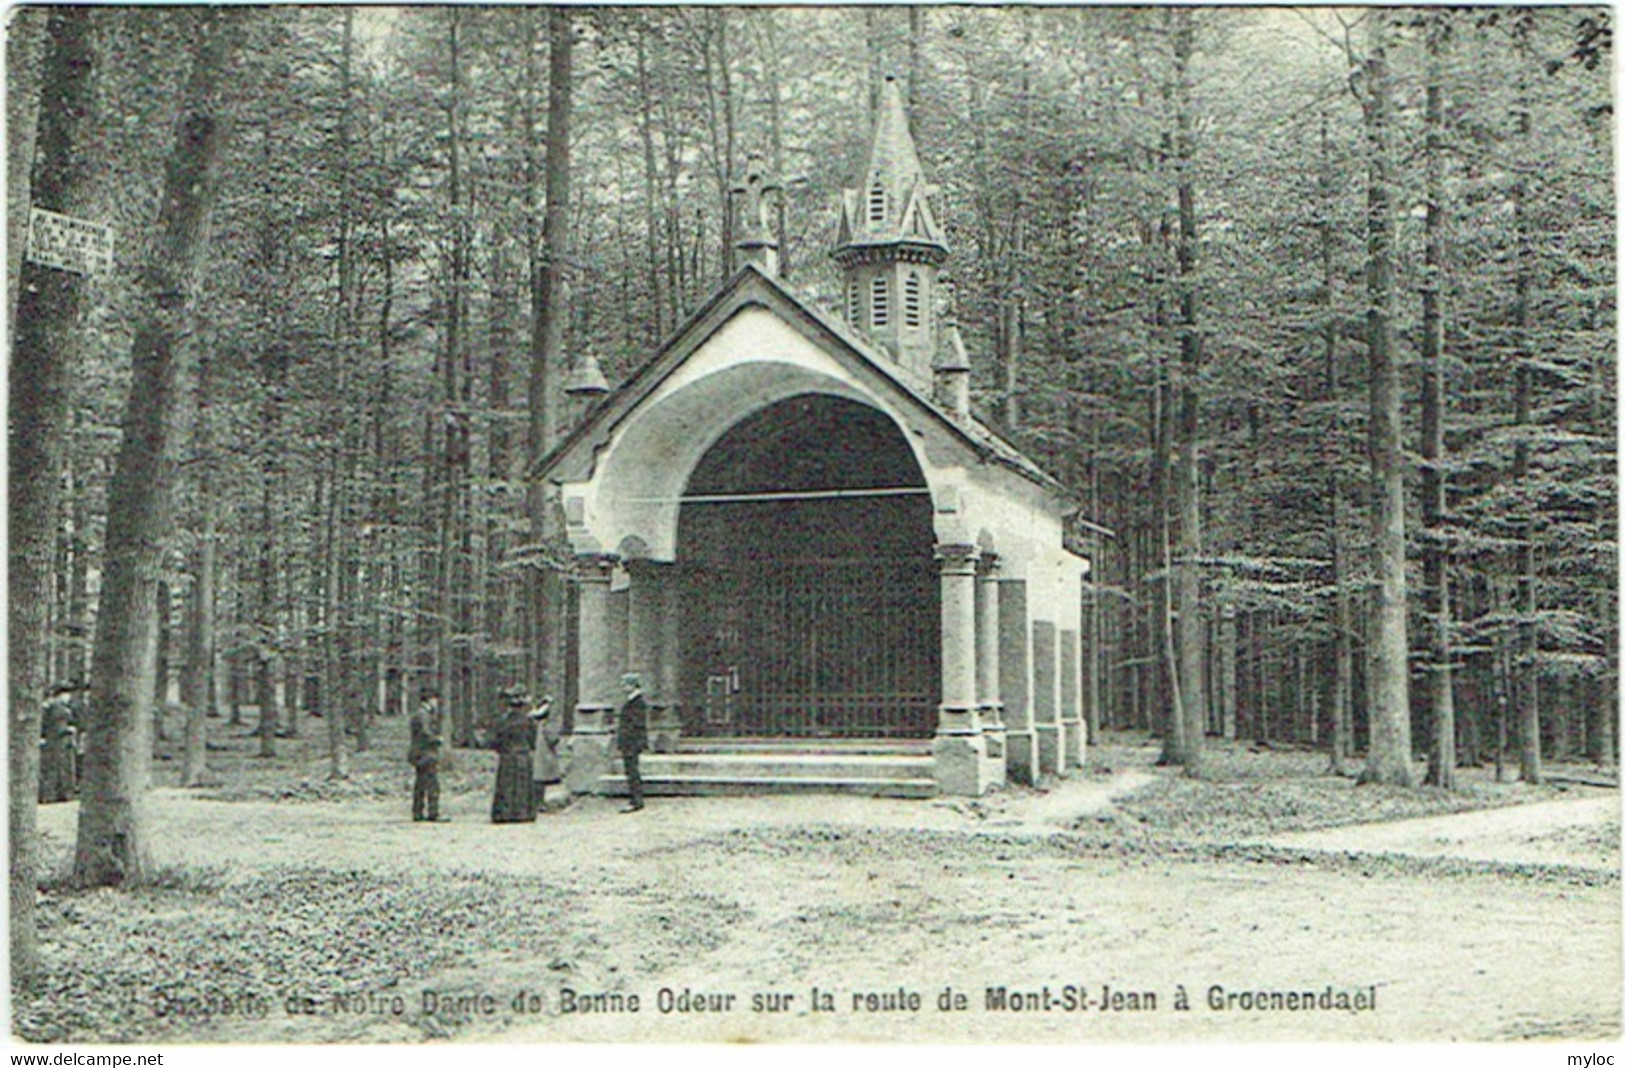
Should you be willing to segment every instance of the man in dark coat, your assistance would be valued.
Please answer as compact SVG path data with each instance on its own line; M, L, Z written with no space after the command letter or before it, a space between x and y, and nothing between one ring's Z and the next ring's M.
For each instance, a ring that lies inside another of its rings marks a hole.
M617 717L616 740L622 759L629 792L629 804L622 812L630 813L644 809L643 786L639 765L640 754L647 747L648 709L642 693L640 677L635 672L622 676L622 685L627 697Z
M412 817L414 821L438 821L439 793L438 769L441 745L437 723L432 722L431 713L438 701L438 692L426 686L420 693L420 704L409 720L410 739L407 757L415 772Z

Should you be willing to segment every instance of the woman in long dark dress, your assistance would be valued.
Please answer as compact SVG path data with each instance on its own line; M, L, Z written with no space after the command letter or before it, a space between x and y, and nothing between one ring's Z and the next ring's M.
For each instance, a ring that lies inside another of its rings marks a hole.
M536 726L527 714L528 698L520 689L508 689L503 694L506 706L493 731L492 744L499 754L492 810L492 822L497 823L534 822L536 811L532 775L532 751L535 745Z

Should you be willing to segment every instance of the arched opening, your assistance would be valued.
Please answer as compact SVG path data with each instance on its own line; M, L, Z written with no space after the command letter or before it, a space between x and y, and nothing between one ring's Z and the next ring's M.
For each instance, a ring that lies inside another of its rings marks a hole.
M886 415L863 402L811 392L779 401L739 421L706 452L690 476L678 517L678 564L682 577L684 736L795 738L924 738L934 731L940 687L940 594L933 552L932 507L923 474L901 431Z

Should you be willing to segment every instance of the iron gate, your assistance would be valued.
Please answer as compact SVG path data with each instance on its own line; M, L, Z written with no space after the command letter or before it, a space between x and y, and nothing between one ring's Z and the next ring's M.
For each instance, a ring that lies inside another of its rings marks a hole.
M847 561L757 561L747 566L688 565L685 569L685 735L715 737L882 738L928 737L934 732L939 690L940 627L937 577L929 558Z

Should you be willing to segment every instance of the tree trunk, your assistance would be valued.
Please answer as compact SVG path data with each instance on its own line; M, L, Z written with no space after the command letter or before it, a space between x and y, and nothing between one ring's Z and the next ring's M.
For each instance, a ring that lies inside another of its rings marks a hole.
M1103 681L1102 674L1105 664L1109 662L1105 656L1105 607L1103 601L1103 589L1105 585L1103 541L1096 539L1097 549L1089 572L1090 593L1087 609L1089 644L1087 657L1088 671L1087 739L1090 745L1098 744L1105 716L1102 704L1110 690L1109 682ZM1091 413L1089 468L1091 518L1098 520L1101 513L1100 436L1101 413Z
M881 90L884 80L884 51L880 36L879 22L882 10L876 6L866 5L863 10L865 32L868 120L866 128L872 130L878 121Z
M1514 422L1520 432L1515 441L1512 477L1518 491L1525 491L1530 469L1530 438L1532 431L1532 382L1530 332L1530 291L1535 260L1527 208L1530 134L1532 130L1531 106L1523 67L1533 59L1527 53L1528 16L1516 15L1514 32L1520 64L1516 97L1517 147L1514 152L1512 202L1515 236L1513 326L1513 341L1515 349ZM1525 506L1522 514L1512 517L1519 545L1517 552L1516 648L1512 670L1512 698L1517 715L1520 779L1535 785L1542 781L1540 723L1538 696L1538 651L1535 634L1536 596L1534 539L1536 532L1533 506Z
M1391 140L1390 89L1386 55L1386 11L1374 8L1368 13L1372 48L1366 61L1365 110L1368 158L1368 309L1367 316L1370 387L1370 443L1376 583L1369 688L1371 739L1360 781L1410 786L1412 781L1409 694L1403 461L1401 446L1401 397L1398 367L1392 351L1393 226L1390 181Z
M554 7L549 14L549 89L545 184L546 205L543 220L541 261L532 263L532 332L528 385L529 417L526 462L532 463L552 447L557 432L554 376L562 367L568 304L563 272L571 244L568 215L571 177L570 148L572 105L573 22L568 7ZM545 693L564 693L565 670L563 617L566 600L562 576L550 568L540 573L537 636L541 651L541 684ZM541 496L540 487L532 486L530 508L532 539L542 543L558 533L553 509Z
M1173 626L1174 599L1169 510L1172 429L1168 401L1170 393L1165 362L1159 358L1156 384L1151 394L1152 462L1152 518L1150 532L1152 553L1143 574L1157 573L1155 596L1148 599L1147 656L1150 677L1156 680L1155 727L1160 730L1163 744L1158 764L1178 763L1184 747L1185 720L1183 716Z
M646 268L651 291L650 332L646 340L651 350L666 334L667 310L669 298L667 292L668 278L661 259L657 205L660 184L654 144L653 90L648 72L647 39L649 29L646 21L636 36L636 65L639 106L639 129L643 159L644 195L643 201L647 263ZM534 174L534 153L526 160ZM766 18L772 18L771 10L760 13ZM529 122L526 129L534 129L534 122Z
M1327 435L1325 452L1326 494L1329 502L1327 534L1332 565L1333 605L1334 675L1331 710L1330 771L1336 775L1346 774L1346 764L1351 748L1351 713L1353 682L1352 613L1350 603L1348 565L1343 538L1343 494L1338 469L1342 420L1334 415L1333 430ZM1332 173L1327 116L1322 112L1320 128L1319 228L1324 362L1324 397L1335 413L1339 394L1336 361L1338 335L1333 217L1334 180Z
M335 390L330 402L332 414L329 455L334 476L330 511L328 569L331 596L326 600L330 625L325 639L329 652L331 698L327 712L329 779L348 779L347 723L352 712L366 718L356 691L354 588L359 561L352 558L354 524L351 512L355 498L355 470L361 446L354 429L361 423L345 410L352 387L351 363L356 341L354 310L354 251L351 197L353 102L354 9L342 9L340 77L340 114L336 131L338 171L337 222L338 270L335 317ZM358 748L364 748L364 732L358 731Z
M174 461L170 443L177 388L189 346L183 344L205 245L206 225L215 194L224 129L214 109L215 85L225 65L238 14L214 9L186 13L196 25L195 55L166 169L156 245L142 276L132 361L133 373L116 468L109 492L104 579L93 654L81 806L73 871L77 884L97 886L139 881L147 871L144 794L150 782L150 697L153 666L155 597Z
M193 559L193 587L183 703L186 715L182 786L191 787L202 785L209 776L207 765L207 719L213 700L216 648L215 613L216 524L213 473L217 457L213 456L211 415L212 359L207 348L202 349L196 387L196 426L195 455L198 469L196 490L199 525Z
M530 411L527 445L528 459L532 463L550 449L558 433L553 377L562 369L567 319L565 268L569 255L570 139L573 39L572 18L567 8L555 7L549 13L549 41L550 45L548 123L545 157L545 204L540 261L532 264L532 334L528 395ZM539 502L533 502L532 519L540 534L541 512Z
M1456 754L1448 554L1444 518L1447 511L1444 440L1444 334L1440 300L1443 270L1442 96L1439 52L1447 29L1448 13L1436 10L1426 16L1427 69L1424 161L1425 211L1424 268L1422 278L1422 502L1423 506L1425 610L1429 619L1429 673L1432 735L1425 783L1447 789L1455 788Z
M66 449L74 330L84 301L84 283L76 274L25 262L21 268L10 366L8 533L10 554L8 622L10 945L14 988L33 979L39 967L34 914L36 887L35 849L39 767L40 712L48 670L46 640L55 527ZM43 99L31 175L32 202L62 214L78 209L74 178L88 170L83 139L91 102L93 53L90 8L50 7L47 18L48 43L42 69Z
M1180 330L1180 404L1177 422L1179 462L1174 477L1174 493L1179 522L1177 560L1179 705L1184 717L1181 751L1170 758L1193 772L1199 767L1207 717L1200 563L1202 540L1199 488L1199 392L1202 357L1196 258L1199 239L1196 221L1194 159L1189 69L1195 39L1191 8L1171 8L1174 27L1176 130L1174 147L1179 225L1176 249L1179 276Z
M908 37L909 69L906 104L910 115L915 121L919 122L919 106L922 98L921 89L925 67L922 56L927 10L923 5L908 5Z
M768 116L770 178L781 183L786 179L783 129L784 93L780 39L775 22L776 14L772 9L764 8L757 12L763 28L762 58ZM787 223L787 196L779 195L774 198L775 221L774 235L779 244L778 270L781 277L790 278L792 267L791 235Z

